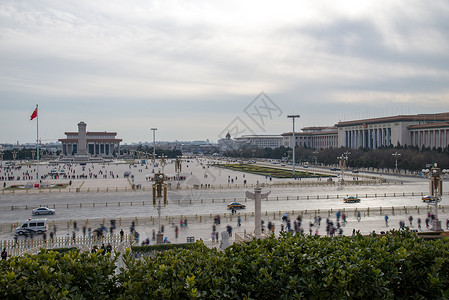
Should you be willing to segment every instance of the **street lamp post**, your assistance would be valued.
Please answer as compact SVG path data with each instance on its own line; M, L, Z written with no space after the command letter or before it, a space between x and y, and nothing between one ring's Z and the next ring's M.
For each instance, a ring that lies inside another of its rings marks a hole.
M319 151L315 151L312 153L316 155L314 156L313 156L315 160L315 165L317 165L317 154L319 154Z
M161 215L162 207L167 205L167 185L165 182L164 184L165 176L163 173L157 173L154 175L153 194L153 206L157 208L158 212L158 230L156 242L158 244L163 244L163 236L161 222Z
M430 182L430 192L431 196L434 201L435 205L435 219L433 223L432 231L443 231L441 226L441 222L438 217L438 204L442 198L442 185L443 181L441 175L449 173L449 170L446 169L442 170L437 167L437 163L434 163L433 167L429 170L430 169L423 169L422 172L429 178Z
M339 159L339 166L342 173L342 182L344 182L344 168L346 167L347 163L348 157L351 153L347 151L346 151L339 157L336 158Z
M287 118L291 118L292 119L293 129L292 136L293 134L293 152L292 157L293 161L292 166L292 172L293 178L295 175L295 147L296 143L295 134L295 119L300 117L300 115L288 115Z
M395 157L395 173L398 173L398 159L400 155L401 157L401 154L396 151L396 152L391 155Z
M155 133L157 129L158 128L151 128L151 129L153 132L153 153L152 158L153 168L153 172L152 170L153 174L155 172L154 170L155 156L156 158L155 153L155 146L156 148L155 139Z

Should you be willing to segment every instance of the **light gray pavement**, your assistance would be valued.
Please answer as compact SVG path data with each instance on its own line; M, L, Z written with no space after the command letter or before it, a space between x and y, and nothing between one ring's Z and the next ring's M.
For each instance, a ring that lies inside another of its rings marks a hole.
M254 217L242 218L242 226L238 228L236 215L232 220L224 218L224 213L229 214L223 203L215 205L197 203L190 205L169 205L162 213L170 216L189 215L188 228L179 227L179 218L173 220L175 225L165 223L165 234L171 242L185 242L187 237L193 236L197 239L211 240L212 220L208 217L200 219L194 218L195 212L201 215L220 214L223 220L217 231L223 231L228 223L233 227L234 232L254 232ZM131 172L135 183L150 189L151 183L146 180L146 175L151 175L152 166L143 164L129 165L122 161L103 165L96 164L84 166L77 165L72 167L40 165L40 174L48 173L55 168L63 168L73 176L86 175L87 179L71 179L73 188L80 187L94 189L100 187L118 188L131 187L132 178L123 178L124 172ZM388 211L390 227L385 226L384 215L378 212L363 216L360 222L356 220L354 214L348 213L348 223L344 228L344 234L350 235L353 229L360 230L364 235L374 231L379 232L394 228L399 229L399 220L404 220L408 225L408 216L413 214L415 227L417 218L422 218L423 229L427 211L417 197L387 199L383 198L365 198L359 206L354 206L360 209L399 206L421 206L421 211L396 211L394 215ZM423 178L401 177L386 175L385 178L404 184L389 186L345 186L343 190L338 190L338 187L302 187L268 188L273 190L272 195L291 195L356 194L392 192L427 192L427 180ZM187 178L181 185L192 187L196 184L227 185L229 180L231 184L242 184L244 179L249 184L254 184L258 181L262 183L270 183L264 176L238 172L207 166L206 159L194 159L184 162L181 174ZM10 205L10 200L22 204L37 205L36 198L46 199L48 204L63 203L66 198L73 202L80 201L92 202L108 200L116 201L118 197L125 201L132 199L139 201L149 201L149 192L130 192L126 193L72 193L62 196L55 193L44 193L27 196L19 193L13 196L0 194L0 207ZM128 233L132 215L142 218L136 229L140 234L141 241L152 237L152 231L157 227L147 216L156 216L154 208L148 204L145 208L133 206L105 209L95 208L87 209L86 215L91 215L93 221L88 224L93 230L104 220L108 228L110 219L118 219L119 215L124 215L123 227ZM281 223L278 213L274 220L272 213L279 211L300 211L321 209L322 225L318 228L313 228L313 234L318 229L318 234L325 234L325 220L328 214L324 211L331 208L335 210L343 207L341 200L313 199L307 202L283 201L276 201L263 202L262 210L271 212L264 219L266 226L269 220L275 224L276 232L280 231ZM178 195L183 199L222 198L243 197L245 189L203 190L193 190L185 190ZM72 224L67 225L67 220L78 220L78 226L82 227L85 216L81 214L79 209L70 208L65 210L59 210L57 215L63 215L66 221L58 220L58 235L72 234ZM0 211L0 220L11 220L11 215L17 223L23 221L27 211L10 211L6 209ZM28 172L33 177L35 166L29 166L13 172L14 176L22 176ZM302 226L305 232L309 232L309 222L313 220L314 214L305 213ZM171 160L163 170L167 174L174 174L174 164ZM11 232L6 230L1 233L0 238L5 239L13 238ZM449 209L439 215L445 226L445 220L449 218ZM273 179L271 183L292 182L291 179ZM7 181L7 185L25 183L30 180ZM50 183L67 183L70 179L54 179ZM175 238L174 228L177 224L179 228L179 238ZM247 215L251 212L253 205L248 202ZM316 179L302 179L302 181L316 182ZM96 179L90 178L89 174L96 175ZM6 176L3 168L0 176ZM330 218L335 221L334 211ZM447 181L444 182L444 191L447 186ZM177 196L174 190L173 197ZM445 199L442 204L447 203Z

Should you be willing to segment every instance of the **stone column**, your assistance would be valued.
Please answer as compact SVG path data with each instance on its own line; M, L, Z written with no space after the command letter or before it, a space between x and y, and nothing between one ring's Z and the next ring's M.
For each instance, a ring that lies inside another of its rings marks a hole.
M87 124L83 122L80 122L78 125L78 139L77 154L82 155L87 155L87 150L86 146L87 142L86 131Z
M269 193L261 194L261 192L262 188L259 186L259 182L257 181L256 187L254 189L254 193L252 193L248 191L246 193L246 197L250 199L254 199L255 201L255 236L260 238L261 234L261 200L267 198L271 191L267 192Z

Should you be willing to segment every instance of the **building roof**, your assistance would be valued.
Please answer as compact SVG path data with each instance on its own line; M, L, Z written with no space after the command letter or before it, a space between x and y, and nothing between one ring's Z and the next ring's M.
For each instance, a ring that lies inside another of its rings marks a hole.
M308 136L327 135L338 135L338 131L336 129L334 130L325 131L307 132L295 132L295 136ZM283 133L280 135L285 136L291 136L294 134L291 132L286 132L288 133Z
M92 135L104 135L111 136L115 136L118 134L115 132L88 132L90 131L86 132L86 134L87 136ZM78 135L78 132L65 132L65 135Z
M115 143L122 142L122 139L93 139L87 138L86 140L87 144L89 142L111 142ZM73 139L68 138L64 139L59 139L57 140L63 143L77 143L78 141L78 139Z
M408 126L408 129L412 130L417 129L437 128L440 127L449 127L449 121L447 122L441 122L437 123L425 124L412 125Z
M385 117L365 119L350 121L339 122L334 126L338 127L373 124L383 123L396 122L419 121L429 122L444 121L449 121L449 112L445 112L447 113L429 114L407 115L389 116Z

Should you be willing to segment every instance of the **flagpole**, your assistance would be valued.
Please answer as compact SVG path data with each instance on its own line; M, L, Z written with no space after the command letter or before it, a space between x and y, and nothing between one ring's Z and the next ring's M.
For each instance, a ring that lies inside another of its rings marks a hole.
M36 119L37 129L37 141L36 139L37 147L37 178L37 182L40 188L39 166L39 157L40 153L39 148L39 119L38 104L36 104L37 116L36 115L37 121Z

